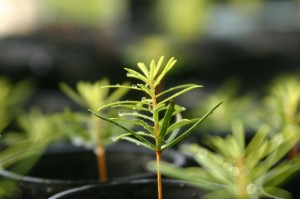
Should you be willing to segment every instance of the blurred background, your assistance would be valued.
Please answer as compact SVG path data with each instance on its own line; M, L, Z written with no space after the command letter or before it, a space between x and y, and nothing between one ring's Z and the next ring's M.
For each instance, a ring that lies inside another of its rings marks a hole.
M133 67L140 61L147 63L163 55L167 58L175 56L178 60L176 68L169 77L170 82L179 81L198 82L207 87L215 86L232 77L239 79L240 87L248 91L260 92L269 81L276 75L282 73L297 73L299 69L300 58L299 54L300 46L300 1L293 0L144 0L33 0L0 0L0 75L8 77L13 81L28 79L34 82L37 91L30 103L44 106L52 110L60 109L63 105L58 86L59 82L65 82L73 87L79 80L95 81L103 77L108 77L112 83L121 83L127 78L123 67Z

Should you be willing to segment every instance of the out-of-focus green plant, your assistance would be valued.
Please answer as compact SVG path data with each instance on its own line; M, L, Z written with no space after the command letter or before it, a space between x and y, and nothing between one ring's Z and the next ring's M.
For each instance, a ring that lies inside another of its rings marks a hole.
M48 11L50 16L58 21L67 21L82 25L87 25L99 27L105 27L116 26L125 19L128 11L128 0L121 1L115 0L95 0L77 1L75 2L71 0L63 0L59 1L51 0L46 0L45 3L46 8Z
M19 112L26 101L30 96L32 93L32 86L29 81L21 81L16 83L12 83L10 79L5 77L0 77L0 134L4 129L4 128L8 126L13 119L18 112Z
M55 123L55 115L46 115L41 112L38 108L33 108L27 113L23 113L19 115L16 119L18 127L18 130L14 131L10 131L4 136L14 136L11 139L15 142L8 142L9 144L7 148L10 151L12 151L11 147L14 148L18 148L20 143L32 143L32 149L39 148L36 146L42 146L45 148L53 141L58 139L62 136L57 133L57 129ZM18 160L22 157L18 156L12 156L4 150L5 151L0 153L6 153L7 156L0 156L0 160L1 166L5 168L15 162L16 162L15 157ZM19 152L26 154L27 152L29 153L33 152L28 148L28 150L23 150ZM42 152L41 149L37 151Z
M125 52L124 53L126 60L127 58L126 62L130 63L134 63L139 59L145 60L150 62L153 57L158 57L164 52L168 52L170 55L173 54L176 49L172 44L168 37L161 35L153 35L149 36L146 36L139 38L136 42L132 44L127 47Z
M243 121L245 128L248 132L250 131L254 131L262 124L261 120L257 116L257 111L260 107L260 100L255 96L250 93L243 93L239 89L239 82L235 79L229 79L224 82L216 89L211 91L199 101L195 108L190 113L192 116L196 115L200 112L207 111L209 105L218 102L221 98L223 102L222 106L218 108L208 121L199 127L199 131L207 133L215 133L220 134L227 133L231 131L231 121L238 119Z
M47 146L51 143L60 138L60 136L57 132L54 117L53 115L46 115L42 113L39 109L33 108L27 113L23 113L17 116L17 122L19 129L17 132L8 132L4 135L13 137L13 142L11 143L0 151L0 169L8 169L13 172L23 175L28 172L43 153ZM12 193L7 190L13 191L15 182L8 179L0 179L0 198ZM11 168L12 164L14 166Z
M205 31L205 26L210 15L210 13L213 3L210 1L203 0L205 1L191 0L182 1L174 0L176 1L168 0L159 0L156 6L155 12L155 16L157 16L158 23L157 24L161 25L160 29L161 29L165 32L171 37L176 40L179 39L188 42L192 41L200 37L204 29Z
M113 142L112 137L120 135L120 129L114 125L104 122L93 116L88 110L88 109L96 111L101 106L121 99L128 91L128 89L118 89L111 93L109 92L109 88L102 89L100 88L109 84L109 80L105 78L94 83L79 81L76 86L76 90L74 90L69 86L64 83L60 83L61 90L75 102L80 106L86 110L84 111L73 111L69 109L62 114L59 114L57 122L61 132L68 135L75 144L82 144L94 148L97 156L99 175L99 180L103 181L107 180L105 146ZM101 114L109 117L116 113L113 109L108 111L102 111ZM128 83L123 83L122 86L128 86Z
M232 7L236 8L234 9L238 9L245 12L243 13L245 14L253 14L257 13L262 6L264 2L264 0L228 0L228 4Z
M246 144L244 131L242 122L233 122L232 134L225 137L211 136L206 140L209 147L192 144L182 146L181 150L192 157L199 163L199 167L182 168L163 162L161 166L161 170L164 175L174 178L183 180L210 191L204 198L230 198L245 199L265 197L278 198L291 198L291 194L279 187L293 174L300 169L300 162L299 158L292 160L283 158L299 139L299 128L296 126L291 126L284 128L280 133L269 135L269 127L263 126L260 128L248 144ZM153 169L154 164L149 167Z
M264 103L268 111L267 113L271 117L264 117L265 122L272 124L272 127L277 130L281 129L288 125L299 125L300 119L300 82L299 77L291 75L284 75L275 78L271 84L269 88L269 94L264 98Z
M164 67L163 64L163 57L161 57L157 63L153 59L148 67L143 63L138 63L138 71L128 68L124 68L128 72L127 77L136 79L143 83L138 83L131 86L114 85L102 87L105 88L123 88L141 92L145 96L140 99L136 100L117 101L103 105L97 111L101 111L107 108L113 109L118 108L126 109L126 111L121 110L117 117L107 118L96 112L93 112L97 117L114 124L127 132L122 135L117 137L116 140L126 140L155 151L156 153L158 193L158 198L162 199L162 181L159 167L162 152L178 143L194 131L193 130L209 116L220 104L220 103L200 118L186 119L181 117L181 113L186 109L179 105L175 104L174 99L179 96L191 90L202 87L200 85L194 84L187 84L176 86L166 90L160 90L159 87L168 72L171 71L176 61L173 57L170 59ZM136 125L137 129L129 128L121 124L123 122ZM179 130L186 126L191 126L181 133ZM128 115L130 117L134 116L134 119L128 119Z
M265 96L264 103L267 112L262 112L260 116L263 121L271 125L274 131L279 131L289 126L299 126L300 118L300 81L298 76L294 75L280 75L274 79L270 86L269 95ZM290 153L291 157L295 156L297 152L297 148L296 145Z

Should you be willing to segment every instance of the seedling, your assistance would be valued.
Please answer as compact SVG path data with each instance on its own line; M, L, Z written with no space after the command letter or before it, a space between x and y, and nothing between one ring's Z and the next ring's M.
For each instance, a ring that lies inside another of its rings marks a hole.
M239 199L262 198L290 198L290 194L280 187L290 177L296 172L300 170L300 163L299 158L292 160L284 158L288 152L299 140L299 128L296 126L290 126L284 129L279 133L273 134L270 138L270 128L267 126L262 126L247 145L245 142L245 135L242 123L237 121L233 123L232 134L225 137L216 136L212 136L206 139L208 146L201 146L197 144L190 144L182 146L181 150L192 157L199 163L199 167L180 168L163 162L161 166L162 173L167 176L178 179L183 180L201 188L208 190L208 194L203 198L234 198Z
M60 83L60 88L75 102L80 106L85 109L85 112L81 111L75 112L67 109L58 122L60 122L61 130L68 134L75 143L80 144L87 145L94 148L97 159L98 166L99 180L102 181L106 181L108 177L106 169L106 156L105 147L112 142L112 137L116 136L117 132L114 125L109 125L105 122L103 122L95 117L86 110L89 109L96 111L98 107L111 102L118 100L122 97L127 93L128 89L116 89L113 93L109 93L109 88L101 89L99 88L109 84L109 80L105 78L97 82L92 83L88 82L78 82L76 87L77 91L75 91L70 87L64 83ZM102 111L101 114L108 117L113 114L113 111ZM121 85L124 86L129 86L128 82Z
M144 63L139 63L137 64L139 71L128 68L124 68L128 72L127 77L136 79L141 82L131 86L119 85L120 84L101 87L106 88L128 89L140 92L145 96L138 100L133 100L117 101L100 106L98 111L102 111L106 108L115 109L126 109L119 112L118 117L109 118L105 117L98 112L93 112L98 118L114 124L127 132L115 138L115 140L126 140L155 151L156 155L157 171L158 199L162 199L162 180L160 170L160 162L162 152L178 143L186 137L216 109L221 103L218 104L203 116L201 118L183 119L181 113L186 109L174 102L175 98L191 90L203 87L196 84L185 84L173 87L163 91L159 91L158 87L162 82L167 74L173 67L176 62L175 58L170 59L164 67L163 64L164 57L161 57L157 63L153 60L148 68ZM136 129L126 127L121 123L127 123L135 125ZM180 129L186 126L190 127L180 133ZM127 118L133 116L136 118L132 119Z
M267 116L263 114L263 119L267 121L275 130L279 131L289 126L299 126L300 122L299 118L300 116L299 107L300 109L300 82L297 76L287 75L283 75L276 78L272 83L270 87L270 93L265 99L265 104L269 111ZM297 145L295 145L290 152L290 157L295 158L298 152Z
M24 104L24 102L28 99L32 92L31 86L29 81L25 81L25 80L15 83L14 83L8 78L4 77L0 77L0 91L1 89L0 96L0 133L8 126L16 115L21 109Z
M45 150L47 146L55 140L61 138L57 131L53 115L49 115L43 114L41 110L36 108L32 108L29 112L23 113L18 115L16 119L19 128L15 131L5 132L5 136L9 136L14 142L0 151L0 169L8 169L13 173L23 175L29 172L30 170L38 160ZM6 179L0 179L0 198L10 194L14 191L15 185L17 182Z

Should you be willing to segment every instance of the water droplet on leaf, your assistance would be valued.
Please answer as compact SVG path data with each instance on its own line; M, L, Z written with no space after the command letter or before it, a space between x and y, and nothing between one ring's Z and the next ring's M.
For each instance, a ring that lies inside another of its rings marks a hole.
M256 185L251 183L251 185L250 183L247 187L247 190L248 194L255 194L257 191L257 186Z
M239 168L235 167L231 167L229 170L230 174L235 177L239 175L240 173L240 172Z

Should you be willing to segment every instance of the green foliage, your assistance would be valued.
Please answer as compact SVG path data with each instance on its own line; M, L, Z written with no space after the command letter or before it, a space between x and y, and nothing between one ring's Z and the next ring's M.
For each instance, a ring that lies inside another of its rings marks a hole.
M45 114L38 108L31 108L31 110L27 112L23 112L18 114L16 118L16 128L14 131L10 131L6 132L3 138L7 144L12 145L16 144L19 142L26 140L32 142L41 142L46 145L56 139L59 139L60 135L56 132L57 130L55 122L55 118L54 114L50 115Z
M161 0L157 2L155 11L156 11L154 16L158 16L157 20L169 37L179 38L184 41L192 41L199 38L203 33L205 29L211 14L214 3L213 1L203 1L193 0L179 1ZM180 12L177 10L180 9Z
M76 24L95 27L105 27L115 25L122 21L127 12L128 2L127 0L122 1L112 0L86 0L85 2L68 0L54 1L56 0L46 0L44 2L45 6L50 12L52 18L51 20L55 19L60 22L63 21L71 22Z
M222 106L218 108L210 118L209 120L199 127L199 131L209 133L214 132L221 133L226 133L231 131L231 121L238 119L243 121L243 123L247 131L254 131L263 123L258 116L260 114L256 112L261 108L261 103L257 96L250 93L242 93L239 86L240 82L232 78L228 79L215 89L210 92L199 101L194 110L189 113L193 116L200 112L207 111L210 104L216 104L221 98L223 102Z
M100 106L118 100L124 96L128 91L128 89L117 89L113 92L109 92L109 88L105 88L99 89L102 87L109 84L109 80L105 78L94 83L79 81L76 86L76 90L74 90L69 86L62 82L60 85L61 90L76 103L86 111L76 111L69 109L65 109L65 111L57 115L57 123L61 132L62 132L72 139L75 144L88 146L93 147L97 146L101 141L106 145L110 144L112 141L111 137L115 136L120 135L119 130L116 126L105 122L102 122L93 116L87 109L96 110ZM109 110L107 111L103 111L100 113L109 117L117 112L113 110ZM122 86L128 86L128 83L123 83Z
M186 109L178 104L175 104L174 99L179 96L191 90L202 87L202 86L195 84L186 84L173 87L163 91L159 91L159 87L168 72L172 70L172 69L176 61L173 57L163 67L163 56L156 63L153 59L148 67L143 63L137 63L139 71L128 68L124 68L128 72L127 77L136 79L141 82L130 86L116 85L105 86L101 88L123 88L141 92L145 96L138 100L133 100L117 101L101 106L97 111L101 111L107 108L121 108L126 110L119 113L119 117L107 118L96 112L93 112L97 117L114 124L118 126L126 132L122 135L116 138L116 140L126 140L151 149L155 151L162 151L175 145L187 136L215 110L220 104L220 103L200 118L188 119L182 118L181 113ZM121 124L121 122L129 123L134 125L138 128L132 130ZM179 134L179 129L189 125L191 126L183 132ZM127 116L136 117L133 119L128 119Z
M290 194L279 187L293 174L300 169L300 162L299 158L291 160L284 158L288 152L299 140L299 128L296 126L290 126L284 129L280 132L270 137L269 131L269 127L263 126L258 130L248 144L245 143L245 135L242 123L235 121L232 126L232 134L225 137L216 136L212 136L207 139L207 143L208 147L195 144L189 144L181 148L182 151L194 158L200 167L181 168L167 163L161 163L161 171L164 175L186 181L194 185L209 190L208 195L204 198L237 198L241 199L265 197L284 198L290 198ZM155 167L153 163L151 169Z
M16 122L14 130L5 132L3 138L9 146L13 146L23 142L38 143L41 145L46 146L55 140L61 139L61 135L57 132L56 119L55 114L45 114L38 108L31 108L30 111L21 113L16 117Z
M271 127L271 132L275 133L289 125L299 125L300 117L299 111L300 105L300 81L296 75L281 75L276 77L267 88L267 92L265 95L259 96L249 92L241 93L238 87L238 82L233 79L229 79L207 95L206 95L191 113L192 117L200 111L207 111L207 105L216 103L220 99L222 99L223 103L221 107L213 114L211 118L200 127L201 131L209 132L229 132L231 128L231 121L238 119L242 120L247 132L251 132L258 128L263 124L267 124Z
M76 88L76 90L74 90L66 84L61 82L60 86L61 90L75 102L83 108L94 110L94 111L98 109L98 107L111 102L118 100L122 97L127 93L128 89L118 89L113 92L114 93L109 93L109 89L108 88L98 89L103 87L104 86L109 84L109 80L105 78L102 78L104 79L94 82L94 83L81 81L77 83ZM128 83L124 83L123 86L128 86Z
M265 106L268 111L261 115L262 120L270 124L275 130L281 129L289 125L299 125L300 118L300 114L299 110L300 106L300 82L298 77L293 75L281 75L273 80L272 84L269 88L269 95L265 97L264 102Z
M20 110L25 101L28 99L32 92L32 86L29 81L21 81L16 83L12 83L8 78L4 77L0 77L0 91L1 89L0 96L0 132L12 121L15 116Z
M9 145L0 151L0 169L8 169L14 173L22 175L26 174L32 167L42 154L48 145L53 142L57 139L60 139L60 136L57 131L55 123L54 115L46 115L42 113L39 109L32 109L27 113L23 113L18 115L17 119L18 129L16 132L7 132L3 138ZM1 198L10 193L9 190L13 190L16 182L11 181L2 179L0 181L0 198Z

